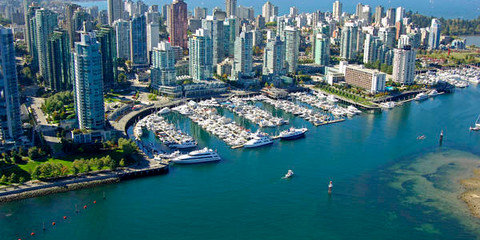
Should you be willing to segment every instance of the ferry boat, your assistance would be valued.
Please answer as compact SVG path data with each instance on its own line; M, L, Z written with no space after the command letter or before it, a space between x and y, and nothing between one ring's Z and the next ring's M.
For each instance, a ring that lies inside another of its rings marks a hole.
M244 145L245 148L252 148L259 147L271 144L273 143L273 141L267 134L261 133L256 133L252 140L247 141Z
M419 101L426 100L428 97L428 95L422 92L423 93L420 93L417 95L416 96L414 99L417 101Z
M207 148L203 148L205 149L194 151L193 151L187 154L181 155L172 159L172 163L173 162L177 164L187 164L202 163L220 161L221 159L217 152Z
M480 114L475 123L475 126L474 127L470 127L470 131L479 131L480 129Z
M279 136L282 140L290 140L297 139L303 137L308 130L307 128L300 128L298 129L292 128L289 129L281 132Z

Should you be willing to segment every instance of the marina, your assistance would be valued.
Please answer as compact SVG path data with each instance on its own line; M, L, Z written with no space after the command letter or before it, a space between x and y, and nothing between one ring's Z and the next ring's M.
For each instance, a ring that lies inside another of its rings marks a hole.
M320 92L315 92L314 95L303 92L299 92L295 93L291 93L290 96L299 101L309 105L323 110L330 113L338 118L347 117L352 117L356 115L362 112L350 104L348 107L342 107L337 104L338 100L332 95L325 95Z
M221 116L217 113L217 109L213 107L204 107L205 104L202 100L198 105L195 101L191 101L187 104L183 105L173 108L173 110L178 112L183 115L186 116L196 123L208 132L216 136L224 141L228 145L232 147L237 148L242 147L251 137L252 139L252 134L250 130L246 129L235 123L232 119Z
M253 98L247 98L243 99L241 98L235 97L230 99L230 101L222 105L236 114L249 120L257 125L262 128L269 127L275 127L289 124L289 121L278 117L274 117L271 113L264 110L254 105L248 104L247 101Z
M469 84L476 84L480 83L480 69L475 68L471 67L466 67L462 68L457 68L441 70L437 70L437 72L430 71L422 74L415 74L415 81L421 84L434 85L440 82L446 82L458 88L465 88L469 86Z

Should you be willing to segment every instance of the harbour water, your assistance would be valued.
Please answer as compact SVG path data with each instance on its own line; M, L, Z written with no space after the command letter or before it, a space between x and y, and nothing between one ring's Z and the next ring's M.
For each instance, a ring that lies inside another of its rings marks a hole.
M449 18L461 18L472 19L477 18L480 14L480 2L472 0L457 0L454 5L450 0L431 0L427 1L403 0L390 0L387 2L383 0L363 0L361 3L371 5L373 10L377 5L383 5L385 9L394 8L401 6L408 10L430 16ZM314 9L321 11L332 11L332 5L334 1L299 1L295 2L284 0L269 0L275 5L279 7L279 14L289 14L289 8L294 5L302 12L310 12ZM190 1L186 0L189 8L192 12L195 7L203 7L207 8L210 15L214 7L218 7L225 8L225 0L199 1ZM244 6L253 7L256 15L261 14L262 6L266 1L250 0L238 0L236 4ZM75 3L85 7L98 6L100 10L107 10L107 1L80 1ZM343 11L353 13L355 12L355 8L359 1L357 0L342 0L343 7ZM171 0L142 0L148 5L156 4L160 6L171 3Z
M462 191L457 180L471 175L471 169L480 165L480 134L468 131L480 112L480 88L475 85L421 102L411 102L382 113L365 113L341 123L317 127L302 119L268 107L264 108L291 121L290 125L310 128L305 138L293 141L276 141L272 146L255 149L232 149L216 137L210 135L188 119L175 113L167 114L167 119L195 138L201 148L207 146L218 151L224 160L217 163L186 166L172 166L168 174L123 182L118 184L24 200L0 205L0 239L146 239L345 239L474 239L480 237L480 221L470 216L465 205L456 196ZM242 125L253 130L257 127L246 120L235 118ZM292 179L281 179L289 168L296 173ZM445 134L444 146L439 147L439 134L442 129ZM328 182L333 180L333 194L327 195ZM47 224L47 231L42 231L42 222ZM281 129L269 129L271 135ZM416 140L421 135L427 136L424 140ZM81 213L75 214L75 204ZM50 226L52 221L57 221L55 227ZM29 236L32 231L37 234L33 237ZM101 199L105 191L106 200ZM234 116L225 111L226 116ZM87 203L88 209L82 208Z

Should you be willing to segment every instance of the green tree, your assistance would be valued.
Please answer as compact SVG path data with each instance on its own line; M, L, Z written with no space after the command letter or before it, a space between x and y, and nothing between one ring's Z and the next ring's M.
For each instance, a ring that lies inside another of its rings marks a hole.
M13 172L12 172L8 180L10 183L17 183L18 181L18 179L17 175Z
M7 183L8 179L7 179L6 175L2 175L0 179L0 182L3 183Z

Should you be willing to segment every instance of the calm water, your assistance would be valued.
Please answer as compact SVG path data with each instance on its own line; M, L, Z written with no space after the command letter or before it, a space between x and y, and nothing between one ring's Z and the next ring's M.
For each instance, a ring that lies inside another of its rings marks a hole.
M461 38L466 39L467 44L468 46L471 45L480 46L480 35L471 35L469 36L458 36Z
M480 111L480 88L472 87L419 103L413 102L386 112L374 114L367 113L336 125L314 127L306 121L278 111L273 112L289 118L296 127L306 126L310 129L305 139L289 142L276 141L273 146L259 149L245 149L231 150L223 143L183 117L171 113L167 118L198 139L200 147L207 146L217 149L224 160L219 163L187 166L172 166L169 174L123 182L118 184L48 196L0 205L0 239L34 239L28 233L36 231L35 239L173 239L178 240L201 239L438 239L474 239L480 236L478 220L471 218L457 195L460 191L457 180L470 174L470 169L480 165L479 151L480 133L470 133L468 128L475 120ZM446 137L443 147L438 147L438 134L443 128ZM290 180L280 179L290 168L297 174ZM331 179L334 183L333 195L327 196L327 184ZM76 203L80 207L89 203L89 209L74 213ZM424 141L415 140L421 133L427 137ZM251 128L249 121L236 120ZM47 232L41 231L44 220L47 226ZM102 192L106 192L107 200L102 200ZM56 221L57 225L52 228L51 221ZM62 220L62 216L69 216L67 221ZM98 200L96 205L91 204L93 200Z
M449 0L390 0L386 1L382 0L342 0L344 12L354 13L356 4L360 2L372 6L372 11L378 5L382 5L386 8L395 8L402 5L405 9L431 16L450 18L466 18L470 19L480 17L480 1L476 0L460 0L453 2ZM275 5L279 7L280 14L287 14L291 6L297 6L301 12L312 12L313 10L328 11L332 11L333 0L329 1L301 1L279 0L269 0ZM225 0L197 1L186 1L190 10L193 10L196 6L207 7L210 14L214 7L218 6L225 9ZM266 1L250 0L238 0L236 4L246 6L252 6L255 10L255 14L261 14L262 6ZM106 1L100 1L98 2L77 2L78 4L88 7L98 5L100 9L107 9ZM173 2L170 0L143 0L146 4L151 5L156 4L160 6Z

